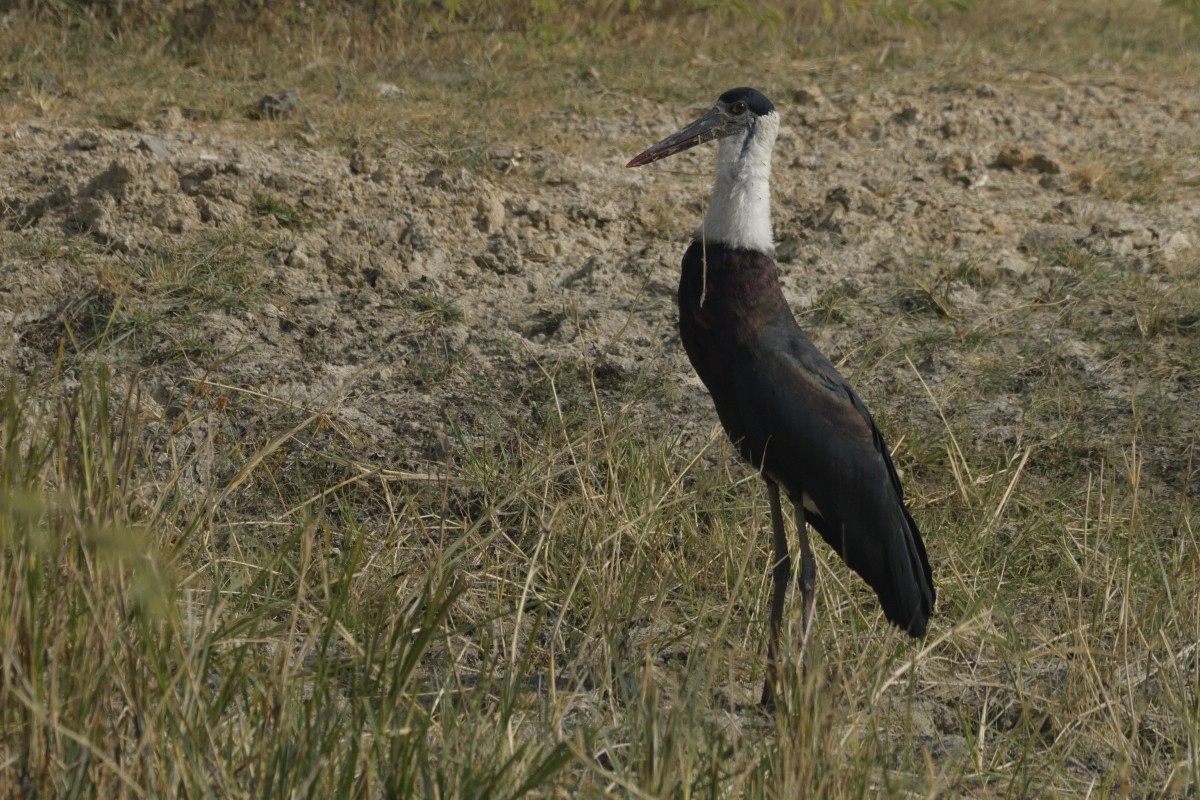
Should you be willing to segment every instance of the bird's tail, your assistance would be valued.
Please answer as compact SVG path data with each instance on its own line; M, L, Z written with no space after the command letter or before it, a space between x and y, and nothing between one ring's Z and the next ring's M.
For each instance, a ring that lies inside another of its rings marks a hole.
M871 579L864 575L876 592L888 620L914 637L922 637L926 634L929 620L932 615L936 596L931 569L923 540L915 522L900 500L896 500L895 507L900 514L892 512L884 530L886 561Z
M899 498L895 498L889 490L880 504L869 502L845 509L841 526L812 513L805 513L806 520L852 569L859 574L876 593L887 619L916 638L925 636L934 607L936 594L925 546L917 525Z

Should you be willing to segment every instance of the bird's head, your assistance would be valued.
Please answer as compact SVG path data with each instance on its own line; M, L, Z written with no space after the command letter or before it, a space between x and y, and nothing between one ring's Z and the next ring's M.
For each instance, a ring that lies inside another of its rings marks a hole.
M744 145L738 149L743 151L759 131L769 131L771 142L767 143L768 148L773 144L774 134L778 127L778 115L769 99L753 88L739 87L723 93L710 111L678 132L648 148L629 162L626 167L637 167L665 158L711 140L737 137Z

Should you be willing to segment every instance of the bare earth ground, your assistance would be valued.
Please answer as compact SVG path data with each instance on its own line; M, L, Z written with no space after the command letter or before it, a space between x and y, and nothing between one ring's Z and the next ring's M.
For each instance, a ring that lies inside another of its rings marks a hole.
M694 108L628 93L622 115L597 116L542 107L528 136L460 159L429 160L401 138L360 149L330 144L303 123L306 106L338 101L306 94L293 116L197 121L175 106L107 128L61 109L52 119L9 109L1 125L0 360L6 373L45 380L63 349L114 364L119 387L139 376L147 416L171 433L173 463L190 463L186 482L199 495L220 479L220 457L285 420L319 412L324 422L290 458L386 470L416 478L453 470L466 453L592 403L622 408L647 435L679 436L679 457L743 475L727 448L712 446L716 417L677 340L674 294L679 258L705 206L713 154L705 147L650 168L625 170L627 158L687 120L729 85L696 86ZM1006 558L1026 546L1021 520L954 517L962 487L999 474L1016 486L1011 502L1069 479L1063 463L1087 464L1098 485L1136 475L1142 490L1194 520L1200 473L1192 458L1200 431L1200 95L1192 85L1107 69L1069 76L998 63L955 76L914 66L880 70L847 57L761 86L784 115L774 166L775 229L785 289L802 325L864 395L893 446L939 577L943 632L977 611L954 600L964 575L948 575L949 522L994 538L993 558ZM964 748L964 730L988 715L987 699L960 684L923 684L913 723L935 759ZM1000 583L975 596L1014 622L1052 619L1061 587L1013 601ZM1164 746L1144 764L1147 786L1167 787L1183 753ZM1166 741L1189 738L1150 698L1141 724ZM1105 753L1079 754L1080 786L1111 773ZM1049 694L1064 686L1069 667L1057 662L1031 670ZM1069 738L1077 721L1052 718L1041 735ZM366 88L382 104L407 102L384 85ZM737 677L739 698L750 698L760 673ZM234 512L252 517L262 502L249 493ZM360 523L385 525L383 513L367 507ZM818 622L834 639L840 622L818 613ZM758 641L751 637L745 663L754 669ZM1013 570L1037 570L1014 555Z
M153 367L161 404L192 396L198 378L316 409L354 384L335 412L339 421L403 467L423 469L449 419L468 436L492 434L473 417L527 415L520 398L542 366L598 357L613 388L649 375L671 386L652 413L671 412L672 424L710 429L715 417L676 340L674 294L679 257L705 206L712 154L704 150L640 172L622 169L631 153L676 128L722 88L704 87L694 108L676 108L633 97L628 118L592 119L546 109L549 137L487 154L494 165L481 170L413 164L401 141L379 157L304 146L271 121L189 124L175 107L122 131L21 119L4 124L2 179L9 232L3 266L4 366L28 374L53 362L64 319L83 337L99 335L79 316L104 316L121 295L123 316L136 320L142 304L179 300L139 297L137 281L113 287L109 264L148 263L185 252L201 271L207 255L231 248L252 261L236 288L270 298L263 309L236 298L172 325L167 313L160 351L129 367ZM775 158L775 228L788 298L818 344L849 372L897 431L936 428L936 413L911 367L886 354L907 342L932 336L967 347L929 347L919 371L927 383L954 381L972 361L1003 359L1014 373L1032 355L1052 354L1104 385L1116 411L1151 389L1123 355L1107 351L1094 332L1122 324L1117 296L1085 322L1070 314L1074 253L1168 295L1195 270L1200 170L1195 138L1200 102L1189 88L1157 86L1145 78L1074 80L1018 69L955 83L914 73L879 76L860 92L847 93L836 67L826 78L771 88L785 119ZM974 397L971 426L979 437L1021 438L1019 388L958 387ZM1182 362L1164 399L1192 398L1195 371ZM992 331L1020 315L1021 339L995 339ZM553 141L586 142L587 154L554 152ZM1096 189L1121 170L1134 173L1105 193ZM1169 324L1196 325L1183 308Z

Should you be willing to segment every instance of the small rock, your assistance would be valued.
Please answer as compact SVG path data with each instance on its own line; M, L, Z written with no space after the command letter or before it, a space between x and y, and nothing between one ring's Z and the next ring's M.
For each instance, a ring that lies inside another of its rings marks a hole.
M544 238L530 239L524 247L522 255L528 260L537 263L544 263L549 261L555 256L555 246Z
M1133 245L1137 249L1147 249L1153 246L1157 238L1155 232L1148 228L1142 227L1130 233L1130 239Z
M1169 236L1163 244L1160 250L1160 257L1167 263L1171 263L1179 259L1181 256L1192 248L1192 243L1186 233L1180 231Z
M962 120L956 119L950 119L945 122L938 129L938 133L945 139L955 138L964 134L966 130L966 125Z
M455 187L456 178L461 179L461 173L457 175L450 173L440 168L435 168L426 173L422 181L424 186L437 188L446 191L452 191Z
M501 237L495 237L490 244L487 251L474 257L475 264L484 269L499 274L520 274L523 269L523 262L520 254L515 244Z
M1080 244L1089 234L1089 230L1081 227L1061 224L1041 224L1033 227L1026 232L1022 238L1020 247L1024 252L1031 253L1035 255L1056 250L1060 248Z
M152 214L152 224L160 229L176 234L188 232L198 227L200 214L196 204L190 196L180 193L166 195Z
M157 137L148 135L144 135L140 139L137 145L137 149L144 151L157 158L168 158L172 154L170 150L162 140Z
M81 191L81 195L85 197L92 197L107 195L119 201L123 201L131 191L131 187L135 180L134 172L125 164L114 160L107 169L90 180Z
M1042 216L1044 222L1057 222L1078 220L1093 217L1095 204L1078 198L1067 198L1056 204L1051 211Z
M602 225L613 222L621 217L621 211L613 201L602 201L602 202L589 206L584 211L585 216L589 217Z
M494 253L489 252L485 252L474 256L473 260L477 266L488 271L499 274L507 274L514 273L518 270L510 270L505 262L498 256Z
M968 152L954 152L947 155L942 161L942 173L944 177L966 186L972 185L975 179L972 173L975 171L975 162L973 156Z
M878 217L885 216L890 204L867 190L856 195L856 205L855 210L859 213L871 217Z
M1049 157L1043 154L1035 154L1028 162L1027 166L1035 171L1043 174L1054 175L1060 174L1062 170L1061 164L1056 160Z
M98 198L89 196L81 199L76 205L69 219L81 230L91 233L104 240L112 239L115 233L111 228L110 200L106 198Z
M485 232L492 233L500 231L504 226L506 219L506 211L503 203L494 195L485 194L481 196L477 202L476 213L476 222L479 229Z
M195 203L202 222L218 226L225 226L241 222L245 217L245 208L241 205L225 198L200 195L195 197Z
M177 130L183 127L185 123L185 119L182 110L176 106L168 106L162 110L155 121L155 127L160 131L172 131Z
M851 192L844 187L838 186L828 191L825 197L825 204L835 203L840 206L846 211L850 210L852 202Z
M531 198L527 202L518 204L512 208L514 215L526 217L531 225L535 227L541 227L546 221L547 215L542 206L537 200Z
M825 98L820 88L814 84L793 89L791 98L796 105L811 106L819 106L825 104Z
M841 232L843 222L850 209L852 199L849 191L844 187L836 187L827 192L822 208L816 211L810 223L812 228L820 230L828 230L836 233Z
M306 270L311 263L311 258L307 251L306 246L302 243L297 243L284 261L286 265L295 269Z
M1032 269L1030 262L1018 253L1010 252L1000 253L999 259L986 270L998 274L1006 274L1014 276L1022 276L1028 274Z
M355 149L352 153L349 160L349 168L351 173L355 175L368 175L372 171L370 160L363 150L359 149Z
M844 125L846 133L850 135L858 135L868 130L871 126L871 120L868 116L857 110L851 110L846 115Z
M380 184L389 185L395 182L395 174L391 166L385 163L381 165L371 173L370 178L372 182Z
M266 94L259 100L257 108L257 116L262 119L280 119L291 115L298 107L300 103L300 94L298 88L290 88L279 92Z
M1091 229L1091 234L1108 240L1111 247L1117 248L1118 252L1125 253L1133 249L1146 249L1151 247L1157 238L1154 232L1134 219L1120 219L1116 220L1102 220L1094 223Z
M84 131L76 138L70 141L66 147L67 152L89 152L97 150L104 144L104 140L99 134L94 131Z
M1038 181L1039 188L1049 191L1057 191L1063 189L1062 181L1056 175L1050 174L1042 174Z
M518 150L506 149L497 149L489 152L489 160L493 169L502 174L507 174L520 167L525 158L525 154Z
M1031 149L1012 143L1002 146L991 166L1015 170L1023 167L1030 162L1034 155Z
M1027 147L1013 143L1009 143L1003 146L990 167L1005 168L1013 170L1028 169L1046 175L1056 175L1062 173L1062 166L1059 161L1042 153L1038 153Z
M189 194L197 194L201 193L204 184L214 178L217 174L217 168L211 164L202 164L201 166L184 173L180 177L180 186L181 190Z

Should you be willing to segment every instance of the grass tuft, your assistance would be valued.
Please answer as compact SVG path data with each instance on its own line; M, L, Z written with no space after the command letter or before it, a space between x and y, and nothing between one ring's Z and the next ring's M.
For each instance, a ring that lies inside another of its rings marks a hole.
M282 198L272 195L260 193L255 193L252 198L251 207L252 213L259 217L270 218L281 228L293 231L301 231L307 229L311 224L311 220L307 214Z
M821 551L817 628L806 671L791 659L782 678L783 709L772 719L755 714L768 576L762 545L768 514L760 481L751 474L731 484L719 431L698 454L642 430L619 409L555 418L508 441L466 446L443 483L361 468L335 475L297 473L275 457L321 426L322 413L309 414L206 471L222 480L195 482L204 451L182 449L185 427L147 437L137 384L117 393L102 369L50 406L13 383L5 391L0 539L5 590L0 607L7 785L61 794L83 787L157 797L218 788L233 796L304 791L518 795L572 785L578 792L771 796L922 792L940 784L966 794L1077 787L1091 775L1163 787L1191 787L1198 717L1193 686L1200 564L1194 508L1163 512L1141 487L1145 463L1138 444L1051 492L1039 484L1051 452L1028 446L988 469L956 444L947 452L954 500L917 497L918 514L939 555L941 626L922 648L889 629L843 566ZM285 490L275 521L237 497L250 480ZM361 521L374 497L388 514Z

